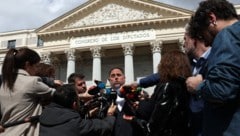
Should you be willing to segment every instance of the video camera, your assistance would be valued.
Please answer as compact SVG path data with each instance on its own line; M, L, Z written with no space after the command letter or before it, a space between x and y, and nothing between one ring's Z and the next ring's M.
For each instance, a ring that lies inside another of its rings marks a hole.
M90 100L86 102L82 105L80 106L80 110L81 114L87 114L93 109L97 107L99 110L97 114L96 113L96 118L100 118L100 119L105 117L107 113L107 111L109 107L112 103L113 102L115 102L117 95L116 91L112 91L110 88L106 88L106 84L105 83L101 81L95 80L96 87L95 87L88 91L88 92L90 95L94 95L93 99Z
M94 80L94 81L97 86L87 92L91 95L94 95L96 97L102 96L106 98L107 100L107 101L111 102L115 102L115 101L117 97L117 93L116 91L112 91L110 88L106 88L106 84L104 82L96 80Z

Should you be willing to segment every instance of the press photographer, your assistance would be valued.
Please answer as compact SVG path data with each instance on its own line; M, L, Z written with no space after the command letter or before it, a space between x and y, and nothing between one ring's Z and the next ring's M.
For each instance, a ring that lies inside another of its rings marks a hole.
M112 105L109 107L108 112L108 116L103 119L82 119L78 112L79 104L78 96L77 96L75 88L73 84L65 84L65 85L58 87L56 91L53 96L53 101L44 109L42 114L41 114L39 119L40 125L40 135L38 136L67 136L65 135L77 136L81 135L82 136L110 136L115 119L113 115L114 111L115 113L116 106Z

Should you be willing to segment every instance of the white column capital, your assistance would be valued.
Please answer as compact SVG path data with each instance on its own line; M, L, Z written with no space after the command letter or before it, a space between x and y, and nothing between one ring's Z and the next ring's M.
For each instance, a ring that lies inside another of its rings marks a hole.
M50 59L51 52L44 52L40 53L41 55L41 60L43 63L50 64L51 62L51 57Z
M162 45L162 41L158 40L156 40L151 42L150 43L150 44L152 48L151 51L152 49L152 53L161 53Z
M181 51L184 52L185 52L183 45L184 45L184 39L183 38L179 38L178 40L178 44Z
M150 42L150 44L152 48L151 51L152 49L153 59L153 72L156 73L157 71L157 67L161 59L161 54L162 46L163 44L161 40L157 40Z
M65 52L67 56L67 60L70 60L75 61L75 49L68 49L70 50L66 50Z
M124 43L126 44L122 44L122 48L123 48L124 55L133 55L134 50L134 46L133 43Z
M67 56L67 76L66 78L67 80L70 74L75 72L75 56L76 58L75 53L75 49L68 49L70 50L66 50L65 52Z
M92 51L92 57L95 58L100 58L101 56L101 47L92 47L93 48L90 48L91 53Z
M178 42L181 46L182 44L183 46L184 40L183 38L179 38L178 41Z
M51 64L55 66L60 66L60 61L59 57L55 56L53 56L51 60Z

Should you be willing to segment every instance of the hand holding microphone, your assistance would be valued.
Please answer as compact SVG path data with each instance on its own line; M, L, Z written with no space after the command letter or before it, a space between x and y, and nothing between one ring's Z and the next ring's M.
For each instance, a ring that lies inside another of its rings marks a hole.
M132 101L137 101L142 90L142 88L140 87L124 86L121 86L119 90L120 96L121 97L125 98Z
M97 86L95 86L89 89L88 93L91 95L96 95L101 92L101 90L105 89L106 87L105 83L101 81L95 80L94 81Z

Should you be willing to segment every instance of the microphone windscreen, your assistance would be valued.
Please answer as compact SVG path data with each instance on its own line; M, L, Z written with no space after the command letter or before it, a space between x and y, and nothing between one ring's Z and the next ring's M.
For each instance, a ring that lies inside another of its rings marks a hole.
M89 94L91 95L95 95L99 93L100 92L100 88L96 86L96 87L93 88L88 91Z

